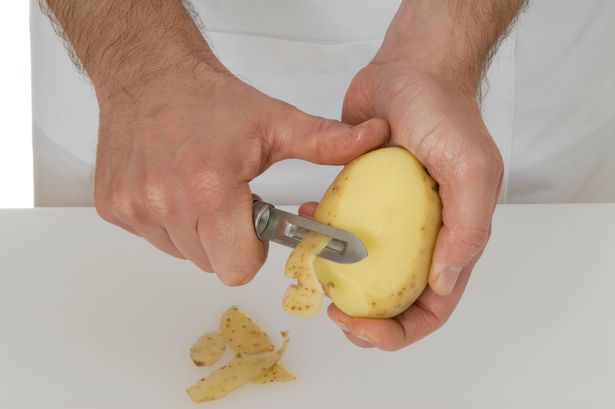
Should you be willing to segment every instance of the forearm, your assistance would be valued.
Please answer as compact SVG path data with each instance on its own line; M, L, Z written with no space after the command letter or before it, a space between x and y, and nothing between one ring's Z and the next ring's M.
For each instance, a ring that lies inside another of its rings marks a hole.
M181 0L156 0L152 1L132 0L106 0L90 1L68 0L41 0L42 6L47 9L60 27L65 37L82 67L88 74L98 92L102 90L111 92L115 89L128 89L133 84L147 82L150 78L175 69L192 65L206 66L214 70L223 70L222 66L214 56L193 20Z
M466 87L476 90L491 56L498 43L525 4L526 0L446 0L442 1L424 0L404 0L389 29L382 47L376 59L395 59L410 60L423 69L452 81L463 82Z

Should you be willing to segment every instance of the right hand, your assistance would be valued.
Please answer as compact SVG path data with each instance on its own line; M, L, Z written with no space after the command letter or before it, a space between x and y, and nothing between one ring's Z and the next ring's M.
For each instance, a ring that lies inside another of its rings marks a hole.
M266 257L267 247L255 234L252 218L252 195L247 183L278 161L293 158L329 165L344 164L365 152L385 143L389 136L389 128L385 120L373 119L355 127L339 122L309 115L284 102L264 95L227 72L192 66L184 72L162 73L145 84L114 92L98 92L100 123L95 178L95 202L97 211L104 219L144 238L159 249L179 258L189 259L204 271L213 272L227 285L240 285L249 281L262 265Z

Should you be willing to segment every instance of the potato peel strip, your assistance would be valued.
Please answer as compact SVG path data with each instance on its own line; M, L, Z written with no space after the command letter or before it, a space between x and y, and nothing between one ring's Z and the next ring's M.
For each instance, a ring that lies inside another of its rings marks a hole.
M288 333L282 332L283 341L281 346L278 350L249 355L238 355L229 363L213 371L208 377L204 378L187 390L188 394L195 403L200 403L218 399L226 395L242 386L273 366L279 361L287 346L288 342Z
M297 279L297 283L288 287L283 300L283 306L284 310L291 314L304 317L313 316L319 311L323 303L324 293L321 285L316 275L314 268L314 262L318 254L326 247L330 240L328 236L313 232L309 232L291 253L286 264L285 273L289 277Z
M216 363L223 354L226 348L227 340L223 334L216 332L207 332L197 340L190 350L191 359L196 366L210 366Z

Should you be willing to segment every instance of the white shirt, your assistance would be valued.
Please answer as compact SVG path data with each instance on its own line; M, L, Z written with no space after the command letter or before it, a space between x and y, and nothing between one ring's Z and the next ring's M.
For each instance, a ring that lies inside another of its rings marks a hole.
M533 2L499 50L488 73L488 84L483 116L504 158L506 171L501 202L548 202L615 201L615 27L612 23L615 7L613 0L542 0ZM344 93L354 74L369 61L379 47L387 27L399 4L398 0L273 0L194 0L207 29L207 36L221 61L243 80L272 96L287 101L310 113L339 119ZM35 165L35 201L38 206L92 205L92 176L97 130L97 104L89 82L75 71L60 40L53 31L47 19L34 4L32 8L33 121ZM275 165L251 183L252 190L271 202L279 204L295 204L308 200L318 200L339 169L313 165L298 161L285 161Z

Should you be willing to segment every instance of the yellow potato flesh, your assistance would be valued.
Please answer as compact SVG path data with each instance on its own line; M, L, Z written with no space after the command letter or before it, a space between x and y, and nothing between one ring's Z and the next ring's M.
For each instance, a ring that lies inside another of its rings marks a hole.
M336 178L323 197L314 215L317 221L349 231L362 240L368 251L368 257L355 264L339 264L320 258L314 260L314 269L327 294L336 305L347 314L354 317L387 318L395 316L407 309L419 296L426 286L436 238L441 226L441 212L442 208L437 185L414 156L403 148L391 147L370 152L348 164Z
M216 332L208 332L199 338L191 348L190 351L191 358L194 364L198 366L211 366L217 362L224 352L227 341L223 334Z
M221 398L242 386L267 370L277 363L280 359L286 348L288 341L288 337L286 333L282 333L283 339L283 344L278 350L249 355L238 355L229 363L217 369L188 389L188 394L195 403L201 403Z

